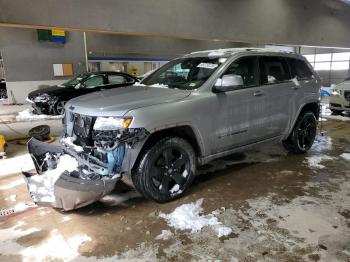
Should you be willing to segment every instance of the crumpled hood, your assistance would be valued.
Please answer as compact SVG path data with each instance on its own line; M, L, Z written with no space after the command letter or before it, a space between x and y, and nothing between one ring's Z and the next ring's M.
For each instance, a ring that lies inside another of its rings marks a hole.
M183 90L168 88L132 85L134 86L123 87L96 92L78 97L69 101L66 106L66 109L80 114L94 116L121 116L133 109L164 103L167 103L182 99L190 95L191 91L189 90Z

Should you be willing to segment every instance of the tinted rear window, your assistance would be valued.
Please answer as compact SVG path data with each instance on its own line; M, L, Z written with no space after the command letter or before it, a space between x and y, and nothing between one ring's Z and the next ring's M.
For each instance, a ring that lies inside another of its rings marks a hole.
M309 79L313 78L313 73L304 61L298 59L288 58L287 58L290 68L292 78L297 77L297 79Z

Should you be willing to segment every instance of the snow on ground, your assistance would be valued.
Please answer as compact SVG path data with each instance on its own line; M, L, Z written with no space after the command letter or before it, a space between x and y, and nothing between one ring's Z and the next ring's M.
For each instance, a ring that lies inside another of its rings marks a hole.
M42 115L33 114L33 110L31 109L27 109L17 113L19 114L16 116L16 120L19 121L37 120L50 119L60 119L64 116L58 115L48 115L40 114Z
M0 159L0 177L4 176L8 176L8 175L20 173L23 171L29 171L35 168L32 160L29 154L25 154L17 156L11 157L4 159ZM1 187L0 185L0 191L1 189L2 185ZM7 189L9 188L5 188L3 189Z
M149 86L152 86L150 87L163 88L168 88L168 85L166 85L157 83Z
M316 155L314 156L306 157L306 160L303 162L306 163L311 167L317 168L321 169L325 167L324 165L320 164L321 162L329 160L333 160L336 158L326 155Z
M329 151L332 150L333 143L331 137L330 137L326 135L317 135L311 149L310 148L309 154L312 154L305 158L305 159L304 163L313 168L317 168L321 169L325 167L325 166L321 164L324 161L337 159L334 157L330 156L326 154L328 150Z
M110 206L116 206L121 204L129 200L134 198L141 197L141 196L138 192L134 191L129 191L129 192L118 194L110 194L105 196L101 199L99 201L104 204Z
M40 175L35 175L28 178L29 190L31 193L34 202L51 202L55 201L54 192L54 185L57 180L63 172L67 171L71 172L78 169L78 161L70 155L65 154L60 156L57 160L57 168L49 170Z
M170 239L173 235L173 233L169 230L163 230L162 229L161 234L160 234L154 239L161 240L166 240Z
M330 116L332 113L330 109L329 108L329 104L327 104L321 103L321 116L323 117Z
M222 224L214 214L203 214L203 207L202 209L203 198L202 198L193 203L184 204L176 208L173 212L168 214L160 213L159 216L167 221L168 225L176 229L183 230L189 230L194 233L201 231L203 227L209 226L215 231L217 232L217 236L220 237L228 235L233 231L229 228L223 225Z
M66 238L56 229L49 232L49 236L39 244L27 247L20 245L17 241L19 238L37 234L40 234L41 230L36 228L32 228L24 230L20 229L25 225L19 221L14 227L0 230L0 240L2 244L0 246L0 253L4 255L21 255L24 262L29 261L51 261L56 259L60 260L69 261L78 257L79 257L78 249L81 244L86 241L91 241L91 238L85 234L77 235Z
M73 149L77 152L84 152L83 147L76 145L74 143L76 139L72 137L66 137L61 139L61 143L63 143L67 145L69 147Z
M344 153L339 156L347 160L350 160L350 153Z
M47 237L43 238L40 242L30 246L22 245L20 240L23 238L31 238L35 239L36 236L47 235L47 231L36 228L26 228L26 225L22 220L12 227L0 229L0 254L6 258L6 255L21 256L18 261L28 262L39 261L67 261L88 262L101 261L105 262L122 261L157 261L156 253L158 253L154 247L145 245L144 243L140 244L137 248L129 250L123 253L109 257L86 257L79 254L79 247L83 244L92 240L87 234L79 234L70 236L66 236L56 229L50 230Z
M68 216L64 216L61 222L66 222L71 220L72 218Z
M18 196L14 194L12 195L8 196L10 197L5 198L5 200L15 202L17 197Z
M335 115L331 115L327 116L324 116L324 118L329 119L342 121L346 122L350 122L350 118L349 116Z
M350 121L350 117L349 116L337 115L332 115L332 111L329 108L329 104L326 104L322 103L321 105L321 109L320 120L323 119L330 119L334 120L345 121L345 122Z
M332 138L326 135L317 135L311 149L312 152L322 153L322 152L331 150L332 148Z

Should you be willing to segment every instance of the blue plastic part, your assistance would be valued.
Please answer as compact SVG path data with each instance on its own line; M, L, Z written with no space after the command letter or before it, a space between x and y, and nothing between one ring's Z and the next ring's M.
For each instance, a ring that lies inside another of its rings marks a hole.
M118 146L116 150L107 152L108 169L108 173L105 175L111 175L115 166L120 167L121 167L124 158L125 152L125 144L122 144Z
M321 92L321 96L324 97L330 96L330 93L326 90L322 89Z

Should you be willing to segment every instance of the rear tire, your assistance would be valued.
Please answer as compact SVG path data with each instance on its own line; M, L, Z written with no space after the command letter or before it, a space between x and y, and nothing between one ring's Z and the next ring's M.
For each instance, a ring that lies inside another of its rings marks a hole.
M184 139L177 137L168 137L159 141L143 153L132 172L132 178L135 188L147 199L162 203L171 201L183 195L194 179L196 167L196 158L195 153L191 145Z
M47 125L39 125L29 130L28 135L30 137L32 137L40 141L45 141L49 139L50 137L50 127Z
M311 147L315 139L317 130L317 123L316 118L313 112L307 111L299 116L291 134L290 135L287 140L283 141L284 147L291 153L299 154L307 152Z

